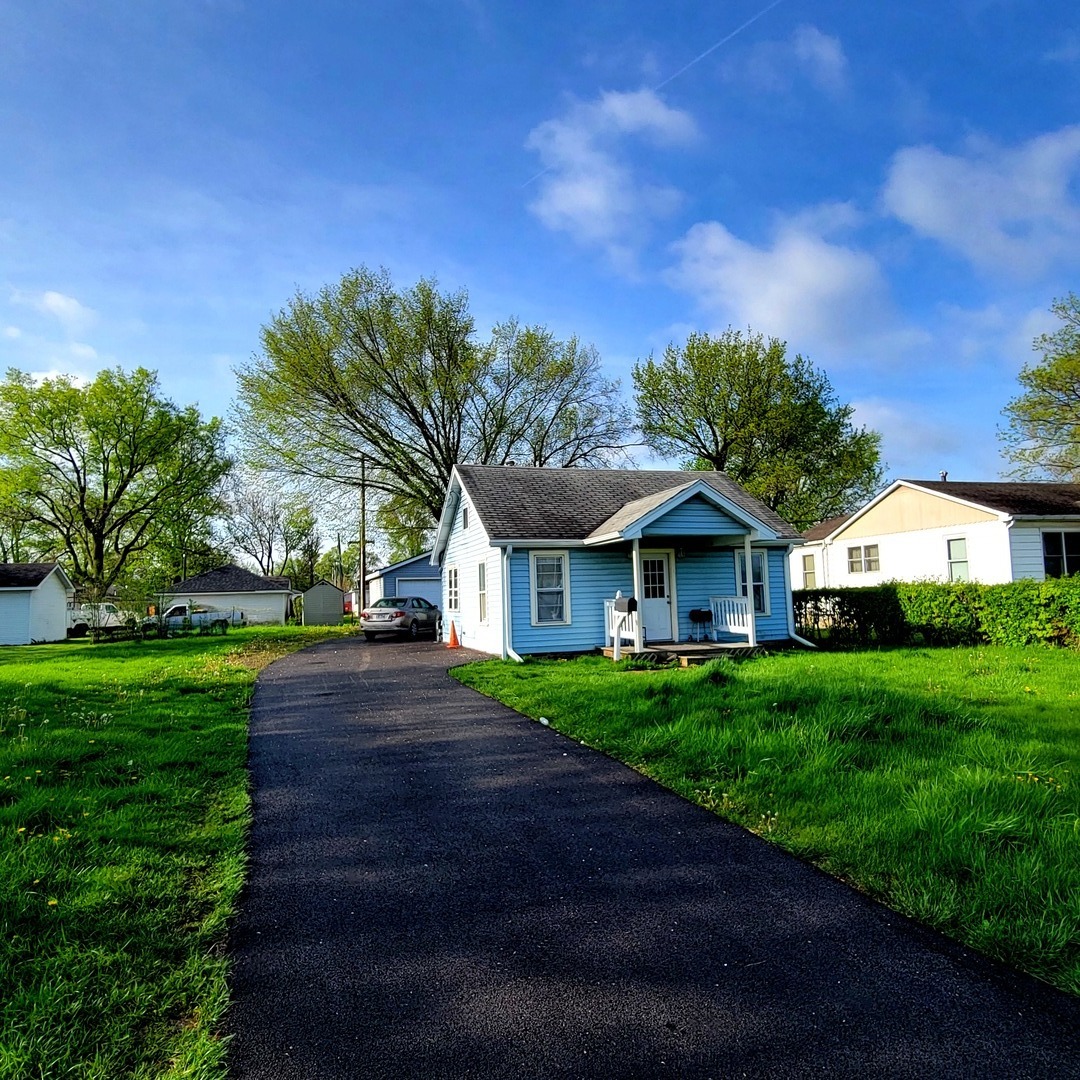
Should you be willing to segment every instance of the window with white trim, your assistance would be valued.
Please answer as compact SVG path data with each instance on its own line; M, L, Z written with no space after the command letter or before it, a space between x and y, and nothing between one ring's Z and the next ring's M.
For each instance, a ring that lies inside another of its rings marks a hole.
M531 613L533 625L547 625L566 624L570 622L569 584L568 579L569 556L567 551L530 551L530 577Z
M1049 578L1059 578L1080 572L1080 531L1044 531L1042 533L1044 568L1045 576Z
M447 610L452 611L458 611L460 602L459 597L459 575L457 566L452 566L447 568L447 589L446 602Z
M966 544L966 538L947 539L948 581L970 581Z
M477 592L478 596L479 618L480 623L487 623L488 619L487 589L486 578L486 563L482 562L478 564Z
M876 543L872 545L848 547L848 573L876 572L880 570L879 547Z
M766 615L770 614L767 566L767 553L763 551L751 551L751 570L754 612L757 614ZM740 593L744 598L748 595L745 552L739 550L736 554L737 575L739 583Z
M815 558L813 553L806 553L802 555L802 563L803 589L814 589L817 587L816 582L816 577Z

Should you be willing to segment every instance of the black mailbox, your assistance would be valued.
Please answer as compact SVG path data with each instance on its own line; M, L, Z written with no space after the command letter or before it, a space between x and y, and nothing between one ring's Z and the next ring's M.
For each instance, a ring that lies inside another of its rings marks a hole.
M628 597L617 597L614 602L616 611L622 613L632 613L638 611L638 603L635 597L632 596Z

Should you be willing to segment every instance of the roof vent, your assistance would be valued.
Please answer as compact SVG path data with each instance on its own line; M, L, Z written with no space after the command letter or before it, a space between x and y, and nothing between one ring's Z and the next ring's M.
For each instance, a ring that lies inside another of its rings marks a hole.
M944 471L940 471L940 482L947 482L948 478L948 472L943 470Z

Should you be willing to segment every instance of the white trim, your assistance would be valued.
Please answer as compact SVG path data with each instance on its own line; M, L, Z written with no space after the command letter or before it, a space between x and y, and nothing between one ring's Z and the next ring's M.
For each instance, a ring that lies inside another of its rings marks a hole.
M480 625L489 625L490 611L488 602L489 592L487 577L487 560L486 556L477 563L477 587L478 621Z
M735 579L736 596L746 596L750 601L751 616L771 617L770 569L767 551L760 549L750 549L750 563L751 571L747 578L747 592L743 594L743 572L742 567L746 564L747 550L734 549L735 559ZM753 587L752 570L754 553L761 555L763 574L763 596L764 606L762 611L757 611L753 603Z
M568 549L544 549L538 552L529 551L530 607L531 626L542 627L569 625L572 621L571 614L570 558ZM539 621L537 616L535 560L538 556L545 557L560 556L563 561L563 619Z
M513 648L512 610L510 571L510 558L513 552L512 545L506 545L501 548L501 576L500 589L502 604L502 658L513 660L518 663L523 663L523 659Z
M459 569L456 564L446 566L446 595L445 600L447 612L460 613L461 586ZM454 582L451 587L451 575L453 574ZM451 599L455 600L453 605Z
M669 593L669 636L667 640L678 643L679 639L679 633L677 591L676 559L674 548L640 548L640 560L650 557L664 556L667 563L667 581ZM642 570L641 585L641 591L638 595L638 607L639 621L644 622L641 618L642 605L644 601L643 590L644 586Z

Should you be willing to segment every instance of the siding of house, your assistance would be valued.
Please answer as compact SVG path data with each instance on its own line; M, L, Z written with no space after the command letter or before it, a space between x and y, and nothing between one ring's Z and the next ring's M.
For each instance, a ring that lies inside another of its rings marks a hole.
M388 568L368 582L368 604L384 597L402 595L421 595L441 608L442 600L439 569L430 565L429 557L425 555Z
M844 532L845 536L852 539L887 535L998 520L998 516L993 512L966 505L935 494L906 487L899 487L852 523Z
M463 490L442 563L443 640L449 640L450 624L454 623L459 642L464 646L495 655L502 655L501 551L492 546L467 494ZM479 566L482 561L485 566L487 593L487 621L480 621L478 589ZM457 568L459 605L453 611L449 607L448 575L451 568ZM467 510L469 517L468 530L462 527L463 513Z
M31 640L30 618L31 614L30 591L26 590L0 591L0 645L22 645L29 644Z
M790 571L794 588L803 588L802 555L814 553L818 587L850 587L876 585L888 581L949 580L948 540L965 538L970 580L990 584L1006 582L1013 578L1015 558L1010 555L1009 530L1004 522L995 519L953 524L898 533L861 533L855 536L847 529L827 544L809 544L793 549L790 558ZM871 572L850 573L848 567L848 548L877 545L880 570ZM1038 548L1038 577L1042 576L1041 538L1035 537Z
M1044 580L1045 576L1042 535L1043 531L1080 531L1080 521L1056 521L1045 520L1041 521L1015 521L1009 531L1009 537L1012 571L1014 579L1025 578Z
M746 528L703 498L697 496L672 509L643 530L643 536L714 536L727 534L744 535Z
M58 574L54 572L44 579L29 595L29 640L36 642L50 642L61 641L66 638L67 624L67 607L68 593Z

